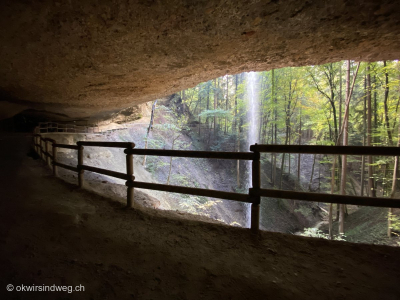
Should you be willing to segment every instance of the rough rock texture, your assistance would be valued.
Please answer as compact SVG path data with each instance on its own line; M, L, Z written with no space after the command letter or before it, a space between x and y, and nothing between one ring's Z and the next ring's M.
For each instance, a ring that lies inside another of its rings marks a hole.
M346 0L232 1L191 1L187 0L155 1L150 0L134 1L117 0L111 1L84 0L80 1L28 1L2 0L0 12L0 101L0 117L4 118L27 108L49 111L59 115L71 117L85 117L116 110L164 96L218 76L253 70L266 70L279 67L316 64L343 59L365 60L396 59L400 58L400 1L388 0Z
M0 134L0 156L9 158L0 160L0 186L2 191L0 205L0 299L27 300L40 299L147 300L151 299L174 300L226 299L319 300L398 300L400 293L400 248L354 244L288 235L262 231L256 236L247 229L205 223L204 217L150 209L126 209L122 203L107 199L77 188L76 181L73 186L53 177L42 161L29 158L26 154L32 136ZM67 292L18 292L16 287L22 285L26 287L59 286L84 286L85 291ZM5 287L10 284L16 288L8 292Z

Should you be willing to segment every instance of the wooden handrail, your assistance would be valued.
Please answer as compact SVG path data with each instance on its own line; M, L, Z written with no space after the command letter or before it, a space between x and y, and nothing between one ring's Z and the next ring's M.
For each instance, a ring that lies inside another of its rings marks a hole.
M98 168L86 165L78 165L78 169L88 170L89 171L113 177L125 180L134 180L135 177L133 176L128 176L127 174L109 170L100 168Z
M54 161L51 163L56 166L60 167L76 172L78 172L78 168L76 167L64 164Z
M400 208L400 199L383 198L375 197L377 198L369 197L353 196L321 193L299 192L295 191L291 191L268 189L264 189L254 190L250 189L250 193L258 195L264 197L279 198L284 199L292 199L306 201L328 203L346 204L364 206L385 207Z
M323 146L301 145L256 145L258 144L250 146L250 150L253 151L273 153L290 153L313 154L319 154L342 155L364 155L368 156L370 155L393 156L400 156L400 147L382 147L360 146Z
M130 142L108 142L98 141L100 142L92 141L81 141L77 142L77 145L99 147L106 147L125 148L131 148L135 147L135 144Z
M228 192L213 190L196 188L179 186L151 183L136 181L128 182L125 185L137 188L156 190L177 193L194 195L199 196L211 197L221 199L231 200L248 203L253 203L251 199L248 194L244 194Z
M127 154L145 155L160 156L176 157L199 158L222 159L249 160L253 160L254 154L250 152L221 152L207 151L175 150L153 149L139 149L136 148L123 151Z
M64 168L79 173L79 186L83 187L83 174L85 170L121 179L126 180L127 192L127 207L133 207L133 200L134 188L139 188L186 194L238 201L252 204L251 213L251 230L259 230L260 197L267 197L329 203L334 203L367 206L400 208L400 200L387 198L376 198L330 194L289 191L269 189L261 189L260 152L277 153L296 153L342 155L373 155L400 156L400 148L396 147L337 146L270 145L253 145L249 147L252 152L225 152L147 149L135 149L135 143L125 142L81 141L75 145L57 144L54 140L34 134L34 145L40 156L53 159L53 172L56 176L56 166ZM252 186L248 194L244 194L197 188L136 181L133 175L133 155L149 155L175 157L224 159L245 160L252 160ZM90 166L83 164L83 146L96 147L106 147L125 148L127 172L123 173ZM78 164L76 168L56 161L57 153L56 148L62 148L78 150ZM43 147L42 143L53 142L53 154L49 153L47 147Z
M53 147L62 148L76 150L78 150L78 146L74 145L60 144L53 144Z
M49 153L48 154L47 152L43 154L53 160L53 155Z

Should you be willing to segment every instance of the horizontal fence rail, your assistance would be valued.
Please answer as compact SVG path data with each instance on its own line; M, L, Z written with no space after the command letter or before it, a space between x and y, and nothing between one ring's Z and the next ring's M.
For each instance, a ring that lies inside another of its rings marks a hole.
M303 192L268 189L261 189L261 180L260 153L291 153L314 154L343 155L365 155L400 156L400 147L375 147L353 146L330 146L286 145L250 145L251 152L225 152L147 149L135 149L135 144L130 142L81 141L74 145L58 144L52 139L44 138L39 134L33 134L33 146L37 153L50 165L52 159L53 175L57 175L57 166L78 173L78 185L83 188L83 177L84 171L89 171L125 180L127 188L127 206L133 208L134 188L148 189L169 192L217 198L242 202L251 204L251 229L255 231L259 230L260 201L262 197L299 200L317 202L345 204L367 206L400 208L400 200L387 198L375 198L356 196ZM245 160L251 161L252 182L248 194L244 194L197 188L136 181L133 172L133 155L144 155L176 157L220 159ZM126 173L118 172L86 165L83 162L83 146L92 147L106 147L123 148L126 155ZM78 151L78 162L76 167L57 162L57 148L73 149ZM52 154L49 150L50 144L52 148Z
M51 163L56 166L61 167L67 169L71 171L78 172L78 168L73 166L67 165L62 163L56 162Z
M263 197L300 200L306 201L326 203L333 203L342 204L357 205L379 207L385 207L400 208L400 200L398 199L382 198L378 197L374 198L357 196L339 195L335 194L317 193L300 192L294 191L289 191L269 189L261 189L257 191L252 192Z
M53 144L54 147L61 148L76 150L78 150L78 146L74 145L58 144Z
M99 126L95 125L87 125L85 126L83 125L67 124L55 122L40 122L38 126L36 127L34 131L38 133L95 133L99 133L100 131Z
M135 147L135 145L134 143L126 142L99 142L93 141L95 142L87 141L80 141L82 142L77 142L78 146L80 145L84 146L101 147L105 147L124 148L131 148Z
M45 153L43 154L53 160L53 155L49 153Z
M98 168L90 166L85 165L78 166L78 168L80 168L84 170L90 171L117 178L125 180L134 180L135 177L133 176L128 176L127 174L114 171L111 171L106 169Z
M148 189L169 192L194 195L197 196L201 196L217 198L222 199L231 200L248 203L252 203L251 198L250 200L249 195L245 194L236 193L205 189L177 186L143 182L137 181L127 183L127 185L137 188Z
M249 146L251 151L274 153L290 153L313 154L318 154L341 155L349 155L382 156L400 156L400 147L382 147L360 146L322 146L300 145L255 145Z
M159 156L177 157L196 158L224 159L247 160L253 160L255 154L248 152L225 152L203 151L197 151L175 150L151 149L131 149L123 151L128 154Z

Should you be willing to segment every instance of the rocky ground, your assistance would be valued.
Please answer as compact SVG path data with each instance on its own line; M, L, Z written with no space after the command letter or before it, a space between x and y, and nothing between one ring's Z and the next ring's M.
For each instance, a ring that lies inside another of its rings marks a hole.
M0 237L1 299L251 299L397 299L400 292L400 249L391 247L344 243L266 232L254 235L247 229L202 222L201 217L149 209L126 209L123 204L97 195L53 177L43 162L27 156L31 137L22 135L4 135L0 137L1 165ZM6 284L21 285L84 285L85 292L8 292L5 288Z

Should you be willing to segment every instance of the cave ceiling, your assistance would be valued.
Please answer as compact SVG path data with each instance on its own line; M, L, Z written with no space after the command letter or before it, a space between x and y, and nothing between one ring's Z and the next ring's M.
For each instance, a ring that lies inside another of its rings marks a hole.
M162 97L219 76L247 71L258 71L281 67L319 64L346 59L369 61L400 58L400 1L379 1L343 0L319 1L308 0L268 1L193 1L185 0L153 1L149 0L139 1L120 0L108 1L75 0L59 1L30 1L2 0L0 12L0 118L6 118L25 110L45 112L51 119L66 118L89 118L104 117L111 112Z

